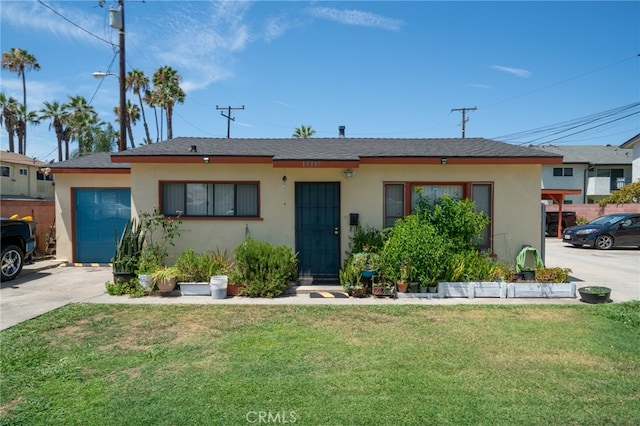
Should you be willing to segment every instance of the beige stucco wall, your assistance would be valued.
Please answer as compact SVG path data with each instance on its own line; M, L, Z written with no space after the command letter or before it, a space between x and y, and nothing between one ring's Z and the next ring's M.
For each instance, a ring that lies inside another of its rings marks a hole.
M179 164L133 164L131 176L132 214L152 210L159 202L159 180L246 181L260 181L261 220L244 219L183 219L181 235L172 251L172 258L188 247L198 251L213 249L226 250L229 254L244 238L247 230L254 238L295 247L295 182L341 182L341 255L347 251L350 233L348 213L359 213L361 224L381 228L383 221L383 183L391 181L442 182L489 182L494 184L494 251L500 259L512 262L524 243L540 249L541 238L540 225L540 189L541 165L489 165L485 166L453 165L403 165L393 166L363 165L355 170L357 174L351 179L344 178L343 169L315 168L275 168L271 165ZM283 176L288 176L283 186ZM57 186L61 184L56 175ZM123 181L114 186L125 185Z
M73 237L72 230L72 213L73 209L72 188L129 188L131 184L129 174L91 174L87 173L75 174L60 173L55 175L56 188L55 205L56 235L57 239L56 246L56 258L69 261L74 261L72 242Z

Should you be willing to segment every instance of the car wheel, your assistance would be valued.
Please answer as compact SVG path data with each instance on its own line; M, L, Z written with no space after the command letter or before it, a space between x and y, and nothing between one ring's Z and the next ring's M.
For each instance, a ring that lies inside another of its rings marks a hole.
M1 263L1 281L8 281L17 277L20 273L23 267L24 259L24 255L20 247L14 245L10 245L2 248Z
M601 235L596 238L595 242L595 246L599 249L603 250L607 250L613 247L614 243L613 237L609 235Z

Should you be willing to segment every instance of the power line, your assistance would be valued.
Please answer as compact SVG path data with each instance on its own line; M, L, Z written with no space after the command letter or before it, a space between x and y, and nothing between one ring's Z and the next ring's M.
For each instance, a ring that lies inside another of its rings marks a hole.
M60 17L72 25L84 32L111 46L113 48L117 47L117 45L105 39L100 37L85 29L60 13L48 5L43 2L42 0L38 0L38 3L50 10L52 12Z

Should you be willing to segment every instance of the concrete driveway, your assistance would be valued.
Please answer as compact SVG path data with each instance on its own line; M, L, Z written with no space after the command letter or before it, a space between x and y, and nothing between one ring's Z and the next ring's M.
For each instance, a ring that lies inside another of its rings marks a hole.
M343 304L347 305L416 304L448 305L453 304L572 304L581 303L579 297L574 299L498 299L486 298L464 299L428 299L350 298L311 298L308 293L270 299L239 297L216 300L210 297L159 297L155 296L131 299L127 296L110 296L105 293L105 282L113 280L111 267L57 267L61 261L45 261L25 266L23 273L18 279L2 284L0 290L0 329L4 329L70 303L90 303L163 304L256 304L275 305L298 304ZM608 286L612 289L611 298L615 303L640 299L640 250L623 249L607 251L574 248L555 238L547 238L544 254L546 267L571 268L570 281L575 282L577 288L590 285Z

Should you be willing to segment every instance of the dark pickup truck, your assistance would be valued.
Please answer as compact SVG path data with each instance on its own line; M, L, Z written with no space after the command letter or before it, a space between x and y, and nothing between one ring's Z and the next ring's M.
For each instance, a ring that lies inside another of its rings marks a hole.
M18 277L22 270L25 261L32 253L35 248L35 222L25 221L27 220L1 218L1 277L1 281L8 281Z
M546 236L558 236L558 222L559 212L546 212ZM563 230L569 227L577 225L577 216L575 212L569 211L562 211L562 228Z

